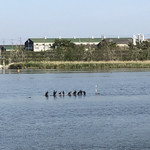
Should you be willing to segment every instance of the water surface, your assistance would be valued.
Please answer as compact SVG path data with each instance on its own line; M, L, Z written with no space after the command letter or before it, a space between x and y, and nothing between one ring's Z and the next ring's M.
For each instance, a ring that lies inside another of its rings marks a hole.
M97 72L93 73L89 72L64 72L48 71L44 70L38 71L25 70L18 74L14 71L6 70L5 72L1 72L0 77L0 145L0 149L9 150L25 150L29 149L38 150L52 149L59 150L80 150L98 150L96 149L105 150L122 150L126 149L145 150L150 149L150 92L150 71L136 70L132 71L128 70L122 71L117 71ZM81 90L79 89L87 91L87 96L67 97L69 96L60 97L58 96L55 98L51 96L48 99L44 97L44 93L48 90L51 95L54 89L58 91L64 90L67 94L70 90ZM95 95L95 85L97 85L100 95Z

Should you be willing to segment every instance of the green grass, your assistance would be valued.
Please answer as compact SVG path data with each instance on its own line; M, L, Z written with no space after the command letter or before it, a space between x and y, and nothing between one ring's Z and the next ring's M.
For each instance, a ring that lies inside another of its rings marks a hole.
M86 70L103 69L120 68L150 68L150 61L101 61L95 62L97 61L85 62L68 62L58 61L54 62L48 61L35 62L32 61L28 62L24 62L11 64L9 67L9 69L17 69L18 67L22 69L48 69L65 70Z

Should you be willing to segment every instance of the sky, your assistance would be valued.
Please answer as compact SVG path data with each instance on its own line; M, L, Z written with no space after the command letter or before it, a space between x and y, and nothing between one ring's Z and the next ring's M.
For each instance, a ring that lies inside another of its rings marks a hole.
M24 43L29 38L41 38L48 37L46 38L71 37L101 37L101 35L105 35L107 37L132 37L132 35L136 35L142 33L150 37L150 21L149 17L150 11L150 0L0 0L1 3L0 8L0 44L17 44Z

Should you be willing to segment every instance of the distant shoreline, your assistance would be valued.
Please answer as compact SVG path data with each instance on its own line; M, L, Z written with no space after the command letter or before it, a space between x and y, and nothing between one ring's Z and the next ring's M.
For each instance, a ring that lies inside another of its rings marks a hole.
M24 62L14 63L7 66L8 69L18 69L16 68L23 69L48 69L65 70L99 70L117 68L150 68L150 61L90 61L86 62L82 61L43 61L39 62L31 61L29 62Z

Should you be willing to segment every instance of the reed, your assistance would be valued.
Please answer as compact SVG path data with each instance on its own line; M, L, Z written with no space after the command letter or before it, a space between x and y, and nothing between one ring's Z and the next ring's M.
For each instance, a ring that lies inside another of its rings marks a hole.
M102 69L119 68L150 68L150 61L91 61L87 62L81 61L73 61L75 62L69 61L46 61L36 62L31 61L29 62L24 62L11 64L9 67L11 69L15 69L19 67L19 68L26 69L48 69L65 70L85 70Z

